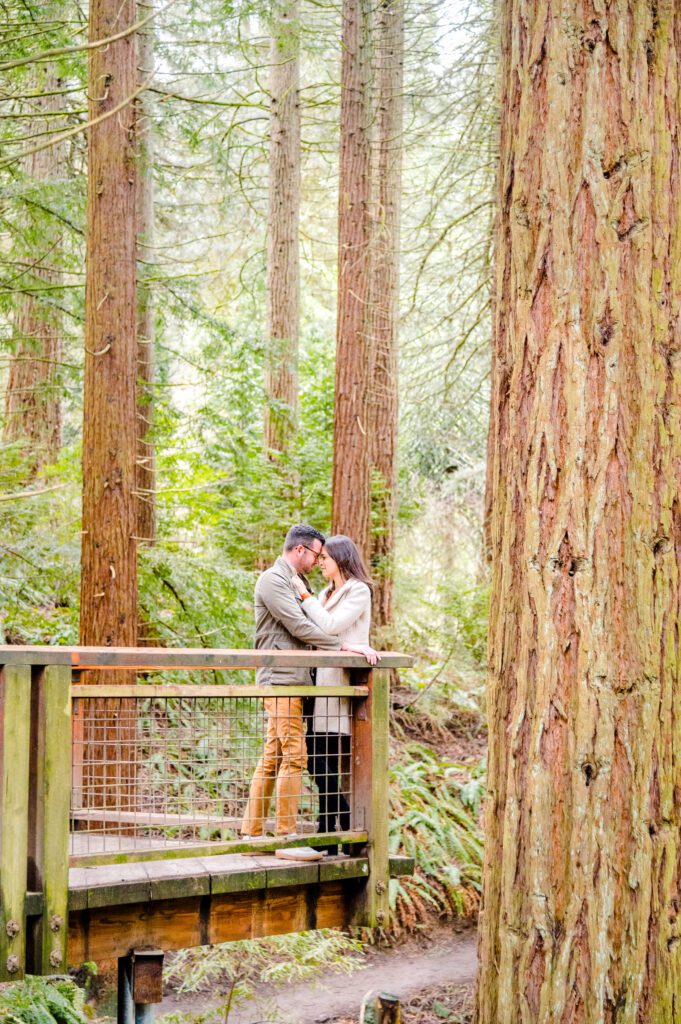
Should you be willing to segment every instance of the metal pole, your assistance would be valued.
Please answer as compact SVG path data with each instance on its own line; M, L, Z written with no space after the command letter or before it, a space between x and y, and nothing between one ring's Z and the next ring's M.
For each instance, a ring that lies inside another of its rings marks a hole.
M163 952L159 950L136 950L118 960L118 1024L154 1024L154 1005L162 1002L162 974Z
M132 993L132 957L130 955L118 958L117 1024L135 1024L135 1010Z

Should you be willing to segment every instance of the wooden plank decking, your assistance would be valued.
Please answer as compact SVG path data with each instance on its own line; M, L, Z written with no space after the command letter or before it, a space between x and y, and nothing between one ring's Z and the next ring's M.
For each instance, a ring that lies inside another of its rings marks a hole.
M127 954L131 948L157 947L168 950L326 927L347 928L353 923L362 901L369 874L368 857L329 857L314 863L285 862L273 856L244 856L233 854L171 861L71 868L69 872L69 915L68 962L75 965L85 961L108 961ZM390 869L392 876L413 872L413 862L406 858L391 858ZM39 912L37 897L29 898L29 914Z

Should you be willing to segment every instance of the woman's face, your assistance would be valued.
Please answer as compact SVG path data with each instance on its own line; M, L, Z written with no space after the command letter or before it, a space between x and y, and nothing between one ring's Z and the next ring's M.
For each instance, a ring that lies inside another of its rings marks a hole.
M338 566L335 560L327 553L325 548L323 548L318 560L318 562L322 575L327 579L331 579L338 575Z

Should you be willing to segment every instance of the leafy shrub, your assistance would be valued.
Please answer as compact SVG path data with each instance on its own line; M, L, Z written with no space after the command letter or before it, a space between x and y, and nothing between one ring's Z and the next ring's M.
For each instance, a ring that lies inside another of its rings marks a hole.
M483 839L478 817L484 790L484 763L472 767L447 760L422 743L409 743L391 769L391 798L390 853L402 852L415 859L415 876L391 879L390 900L397 934L422 926L433 915L441 918L470 917L477 913L481 883Z
M210 989L217 983L232 986L234 1002L250 998L256 982L287 983L310 979L326 969L348 974L360 964L361 942L337 931L326 929L316 931L222 944L206 949L187 949L175 954L165 971L165 981L182 993Z
M37 977L28 977L23 981L12 984L0 991L0 1020L5 1024L87 1024L89 1018L86 1013L84 1002L84 993L73 982L66 980L48 980Z

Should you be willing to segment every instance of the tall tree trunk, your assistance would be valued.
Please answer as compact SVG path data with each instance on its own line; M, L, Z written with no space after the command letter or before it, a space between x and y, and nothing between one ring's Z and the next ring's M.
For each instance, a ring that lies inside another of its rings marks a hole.
M135 105L131 102L88 130L88 185L84 407L83 430L83 518L80 639L83 644L134 645L136 638L137 579L136 564L136 509L135 505L137 344L136 339L136 160L134 126ZM130 35L90 52L88 88L91 120L118 106L135 92L137 81L135 36ZM90 41L119 33L135 23L136 0L92 0L90 7Z
M335 378L334 445L332 493L332 523L334 532L349 534L355 541L366 558L370 555L370 473L367 414L370 349L368 323L371 176L370 127L370 0L342 0L341 126L340 141L338 310Z
M61 402L59 390L59 364L61 356L61 319L53 290L30 292L32 287L50 289L61 284L60 258L61 234L56 221L43 213L35 214L28 205L23 227L27 239L16 248L19 259L29 268L26 278L29 291L22 299L16 315L16 345L10 365L5 400L4 441L25 441L27 455L32 473L38 473L43 465L54 462L58 457L61 441ZM64 97L58 94L59 81L52 70L46 69L35 73L35 93L44 92L30 102L35 133L54 129L54 116L64 110ZM23 170L36 187L53 184L63 172L64 146L58 144L26 158Z
M679 169L681 10L672 0L626 0L610 5L553 0L534 5L507 0L502 5L502 112L493 382L492 517L493 593L490 619L489 794L477 1009L478 1024L553 1022L557 1024L670 1024L681 1021L681 922L679 915L681 856L681 717L678 712L681 605L681 203Z
M375 42L375 56L377 104L376 145L375 150L377 199L371 248L371 343L372 347L368 420L373 496L372 568L376 585L373 602L374 623L379 629L393 625L393 566L397 504L398 355L399 330L399 256L402 164L402 106L404 38L404 0L381 0L377 8Z
M136 101L136 135L138 155L136 208L137 224L137 344L138 348L137 365L138 390L137 401L137 455L136 478L137 506L137 538L141 543L154 544L156 537L156 509L155 505L156 471L155 448L152 434L154 406L155 330L152 290L146 280L151 259L154 239L154 212L152 102L150 92L144 91ZM153 26L148 21L139 31L137 37L137 50L138 80L140 85L149 78L153 70ZM137 0L138 20L142 21L153 12L153 0Z
M299 3L275 0L271 14L272 43L271 48L270 90L271 97L267 266L267 331L265 445L270 458L290 457L297 429L299 313L300 300L299 263L300 165L299 32Z

